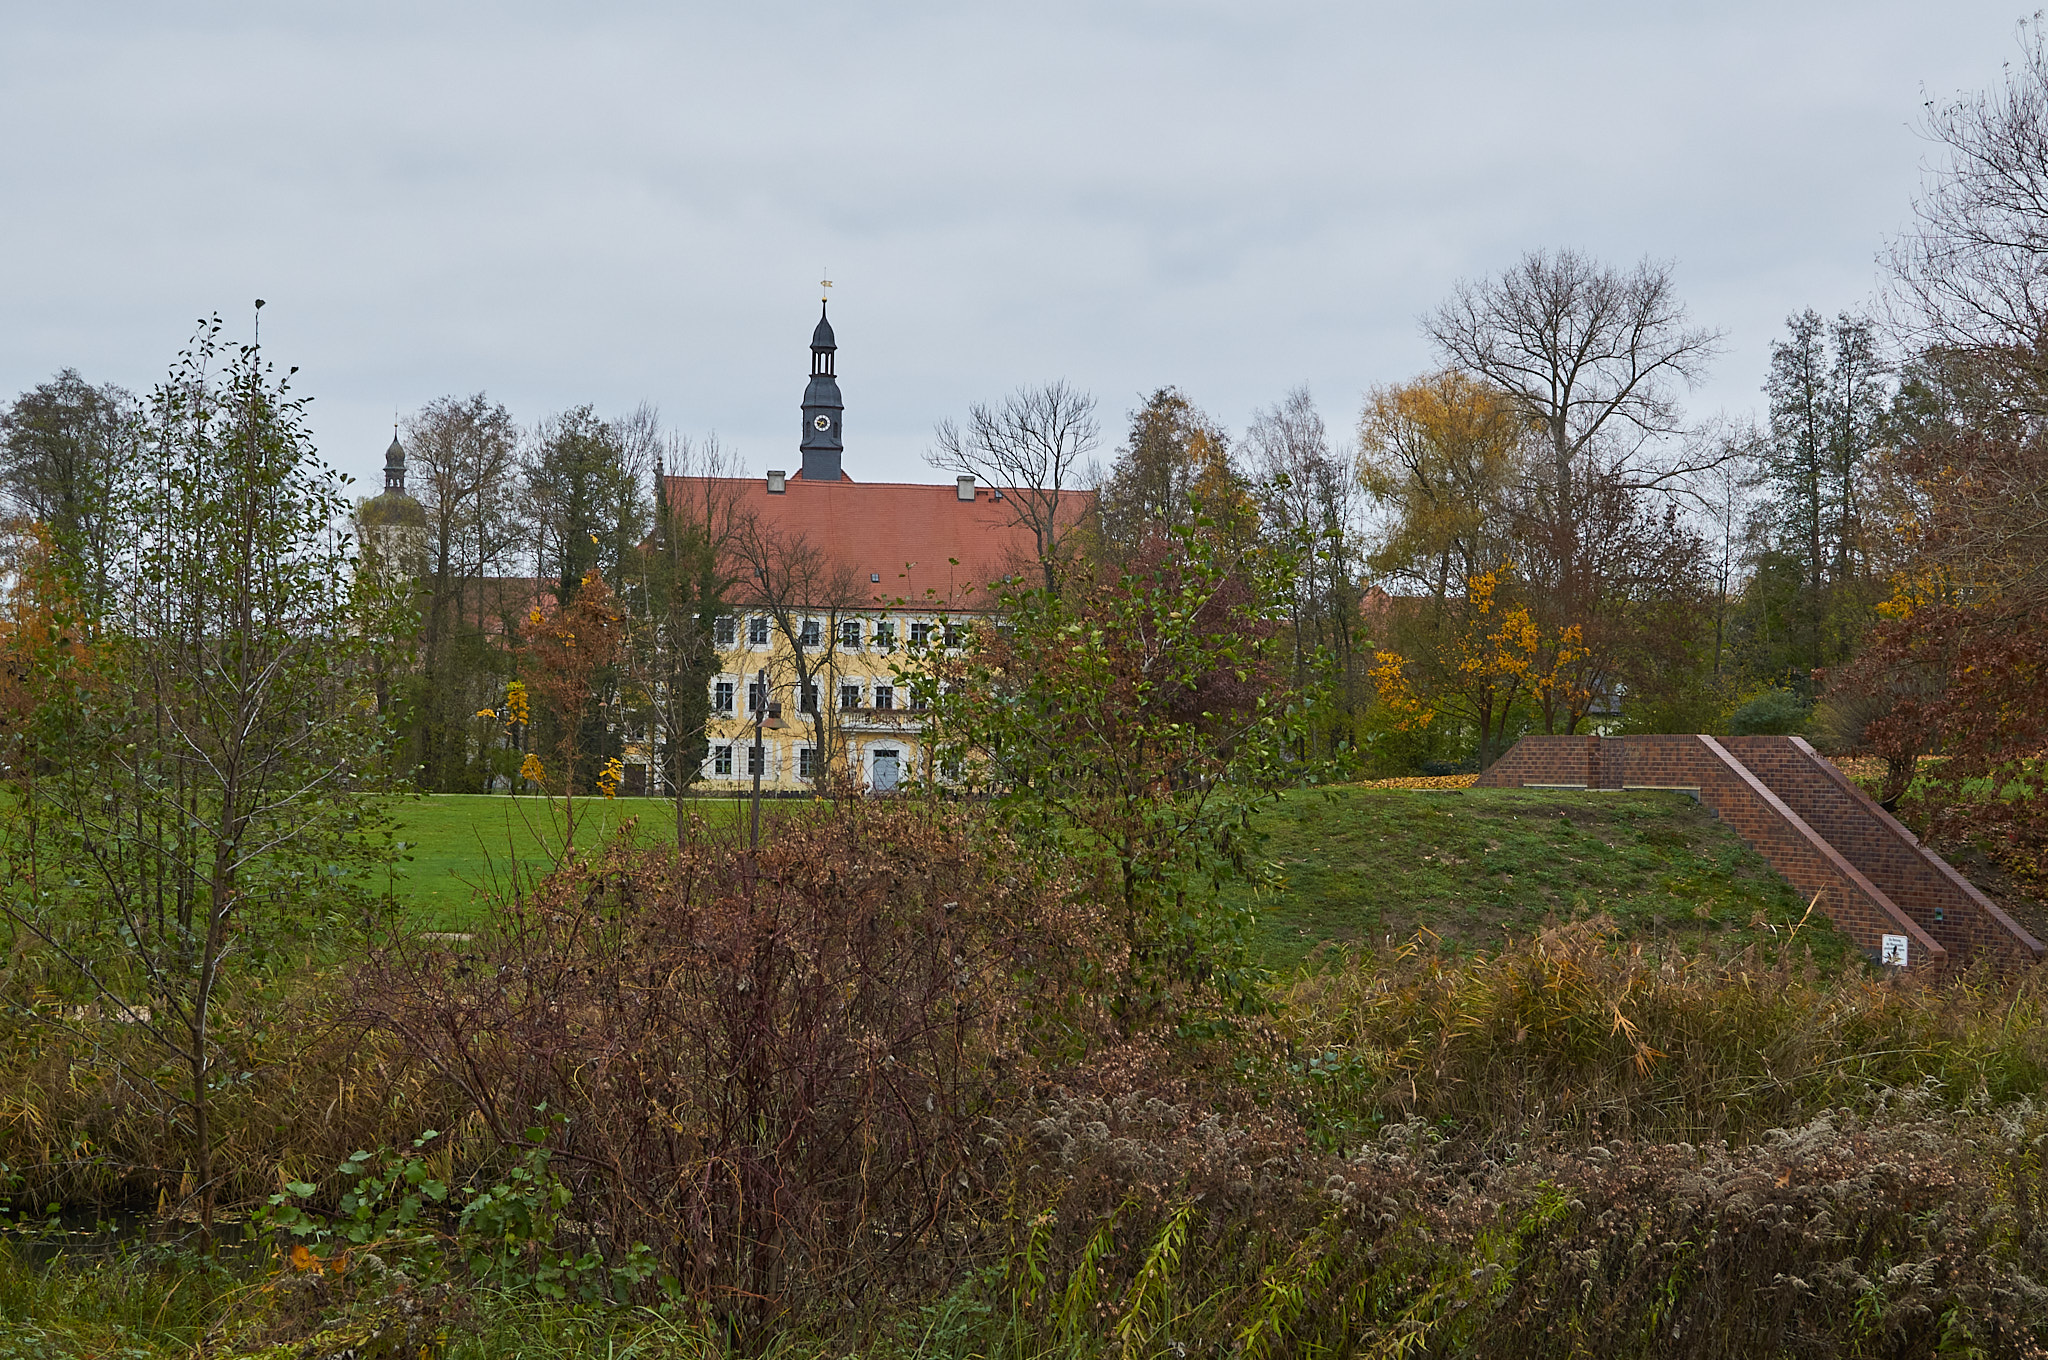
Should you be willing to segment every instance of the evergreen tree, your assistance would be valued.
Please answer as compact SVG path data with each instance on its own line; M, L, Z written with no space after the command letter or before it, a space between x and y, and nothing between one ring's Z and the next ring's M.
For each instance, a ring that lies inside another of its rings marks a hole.
M1769 438L1763 450L1762 475L1770 490L1769 548L1776 572L1789 565L1798 573L1790 651L1758 658L1765 670L1793 671L1803 685L1808 673L1844 659L1855 648L1874 600L1864 527L1863 488L1869 463L1879 447L1889 391L1888 371L1878 355L1869 321L1844 313L1830 323L1810 309L1789 319L1787 337L1774 345L1766 388L1770 401Z

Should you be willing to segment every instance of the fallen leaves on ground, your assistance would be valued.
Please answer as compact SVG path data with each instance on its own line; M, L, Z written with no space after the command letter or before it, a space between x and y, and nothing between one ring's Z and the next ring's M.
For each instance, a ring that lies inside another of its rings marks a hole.
M1364 787L1402 789L1461 789L1473 787L1478 777L1475 773L1437 776L1415 776L1375 780L1361 781Z

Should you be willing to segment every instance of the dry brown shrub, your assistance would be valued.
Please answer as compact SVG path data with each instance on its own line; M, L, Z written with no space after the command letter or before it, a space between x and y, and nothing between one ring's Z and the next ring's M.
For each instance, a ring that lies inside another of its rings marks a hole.
M2048 1119L2035 1103L1962 1111L1924 1095L1897 1092L1868 1115L1836 1110L1743 1146L1609 1141L1572 1147L1537 1139L1500 1156L1421 1118L1393 1124L1345 1159L1311 1149L1283 1113L1228 1113L1141 1097L1061 1099L1010 1126L1011 1142L1047 1207L1015 1225L998 1300L1015 1353L1055 1353L1118 1341L1138 1354L1576 1357L1917 1356L1938 1353L2041 1357L2048 1334L2044 1167Z
M538 1123L576 1195L575 1212L608 1255L645 1242L687 1291L736 1325L752 1325L838 1288L855 1294L872 1271L903 1281L941 1276L963 1243L956 1208L981 1194L988 1175L980 1127L1006 1091L1026 1087L1037 1070L1084 1048L1100 1023L1080 984L1093 974L1095 924L1062 887L1019 870L1025 858L982 823L912 802L846 800L809 817L789 817L757 854L696 829L681 849L640 850L623 837L593 863L560 870L496 932L462 955L415 946L375 959L363 974L363 1013L441 1074L503 1147L518 1146Z

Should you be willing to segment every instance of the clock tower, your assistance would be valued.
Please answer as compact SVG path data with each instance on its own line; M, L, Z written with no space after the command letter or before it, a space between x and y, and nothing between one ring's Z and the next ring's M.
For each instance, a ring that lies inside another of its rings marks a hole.
M842 399L835 375L836 342L822 302L821 316L810 343L812 355L810 379L802 402L803 426L801 445L802 479L807 482L838 482L842 476Z

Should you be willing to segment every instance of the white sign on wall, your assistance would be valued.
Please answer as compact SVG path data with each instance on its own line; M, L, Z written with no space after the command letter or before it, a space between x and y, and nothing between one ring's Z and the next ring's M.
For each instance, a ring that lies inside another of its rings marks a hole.
M1907 936L1895 934L1884 934L1881 939L1881 953L1880 960L1883 965L1903 968L1909 965L1909 940Z

